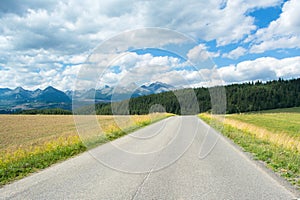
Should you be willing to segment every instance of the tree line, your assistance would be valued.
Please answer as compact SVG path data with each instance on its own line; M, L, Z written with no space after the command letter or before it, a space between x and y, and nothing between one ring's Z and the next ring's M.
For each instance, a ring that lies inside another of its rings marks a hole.
M222 87L205 88L205 87L190 89L184 89L138 97L119 102L107 103L98 103L93 107L85 108L78 113L84 114L83 110L86 109L86 115L94 111L98 114L103 114L107 115L116 114L148 114L149 111L156 112L165 112L177 114L193 114L210 111L216 113L237 113L248 112L272 109L281 108L297 107L300 106L300 77L299 79L285 80L281 79L273 81L269 81L264 83L260 81L240 84L235 84L224 86L224 96L222 93Z
M53 108L49 109L39 109L23 110L19 111L13 114L17 114L32 115L38 115L36 114L45 115L72 115L72 112L71 111L58 108Z

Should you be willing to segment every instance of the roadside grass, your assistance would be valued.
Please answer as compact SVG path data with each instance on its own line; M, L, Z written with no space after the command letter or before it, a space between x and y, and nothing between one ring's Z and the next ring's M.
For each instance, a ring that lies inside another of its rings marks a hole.
M215 116L203 113L198 115L200 118L227 137L240 146L246 151L252 153L254 159L263 161L267 167L271 169L294 185L300 191L300 160L299 139L298 134L287 128L289 131L284 132L286 126L280 127L280 131L276 132L276 125L272 130L271 122L264 124L260 120L265 120L265 115L267 119L272 120L268 118L268 114L264 114L234 115L226 115L226 119L222 122L220 116ZM278 118L285 118L280 120L293 121L293 116L288 117L284 115L279 115ZM251 119L256 117L255 122L246 120L250 116ZM272 122L277 124L277 121ZM250 122L248 124L244 121Z
M104 143L118 138L128 133L172 115L168 114L157 114L126 116L118 116L117 123L114 116L96 116L97 121L101 127L96 130L87 129L98 133L92 137L88 137L87 141L78 136L73 116L51 115L0 115L0 125L1 129L0 136L0 187L14 180L21 179L29 174L45 168L53 164L68 158Z
M231 115L227 115L224 123L228 124L243 130L251 132L255 136L260 139L267 140L277 145L282 146L286 148L300 152L300 114L286 113L281 113L280 115L276 114L247 114L237 115L235 114Z

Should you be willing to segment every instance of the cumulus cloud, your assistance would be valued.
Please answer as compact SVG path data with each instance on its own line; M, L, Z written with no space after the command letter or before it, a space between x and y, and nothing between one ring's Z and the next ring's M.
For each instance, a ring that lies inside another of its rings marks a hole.
M237 47L237 48L233 50L228 53L225 53L221 56L223 57L232 59L236 59L240 57L241 56L246 55L244 54L248 51L244 48L242 47Z
M187 62L183 63L186 65L191 65L199 70L204 69L209 69L213 68L215 64L212 62L212 58L218 57L221 54L218 52L212 52L208 51L208 49L206 45L201 43L201 44L198 45L189 50L186 56L187 58Z
M224 3L222 0L206 2L195 0L174 3L167 1L162 1L159 3L152 1L131 1L130 3L119 0L95 2L91 0L81 1L74 0L62 1L56 1L50 0L41 2L33 1L24 1L21 3L14 0L9 2L2 2L2 10L1 24L3 24L4 35L12 36L12 42L16 48L42 48L49 48L58 49L66 51L72 51L74 47L80 50L85 50L96 45L101 41L121 31L137 28L146 27L155 27L170 28L187 34L193 36L207 40L211 40L216 39L219 45L223 45L241 40L246 34L255 29L253 18L246 15L247 11L256 8L271 6L278 4L281 1L275 0L271 0L260 2L250 2L239 0L229 0L224 8L220 10L220 5Z
M101 85L121 85L125 86L130 84L134 82L134 83L138 84L149 83L153 82L153 80L160 81L160 76L162 75L166 76L168 72L178 70L181 66L180 59L174 57L164 56L154 56L148 53L140 55L131 51L130 53L124 54L117 59L109 65L103 74L101 75L100 80ZM113 72L109 69L114 66L119 66L120 70L119 72ZM93 79L92 82L93 85Z
M48 0L41 1L35 0L25 0L21 2L17 0L0 1L0 68L1 74L0 87L11 87L24 86L29 89L51 85L63 90L70 89L74 81L75 74L79 71L79 67L96 46L123 31L146 27L156 27L167 28L187 34L196 40L211 41L215 39L217 46L226 45L239 42L257 28L254 24L254 18L247 14L250 10L278 5L283 1L279 0L251 1L239 0L227 0L205 1L193 0L181 2L159 1L132 1L114 0L110 1ZM253 47L252 51L261 51L254 48L263 49L272 46L273 41L266 36L277 28L288 26L290 33L298 33L297 25L298 13L291 7L298 5L296 1L292 0L285 4L281 18L276 25L269 25L276 27L269 30L260 30L252 40L257 41ZM160 46L184 43L184 37L173 40L170 35L159 32L150 35L146 33L141 37L137 37L133 34L127 34L125 38L109 45L117 47L119 52L129 47L124 41L129 40L134 41L133 46L140 47L155 45ZM163 69L163 65L169 74L172 67L183 67L173 58L142 56L130 55L132 60L126 58L122 66L151 66ZM207 50L206 46L201 44L190 51L188 55L190 59L198 59L205 55L200 52ZM295 43L300 44L296 35L290 34L288 44ZM233 58L242 53L243 49L227 55ZM209 57L219 57L219 52L207 52ZM258 39L261 35L265 35L264 44ZM182 69L180 73L188 75L188 70ZM286 38L282 37L282 44L286 43ZM284 34L278 28L278 35ZM291 25L283 24L290 20ZM103 59L103 63L111 61ZM124 69L124 74L126 70L131 73L129 69ZM115 76L110 73L110 77Z
M264 81L277 79L280 78L288 79L292 78L296 78L300 76L300 69L299 65L300 61L300 56L296 57L293 57L281 59L277 59L272 57L264 57L253 60L245 61L241 62L236 65L232 65L224 67L217 69L222 78L226 83L234 83L258 80Z
M86 57L82 55L80 56L63 56L52 54L51 52L44 50L30 50L32 51L21 52L17 52L9 59L4 60L0 60L0 65L4 69L0 68L1 74L0 87L6 87L13 88L21 86L27 89L31 89L44 88L51 85L63 90L67 90L71 88L74 83L80 64L83 59L80 57ZM9 58L8 52L2 54L4 58ZM70 61L73 61L73 64L69 65Z
M189 60L190 61L196 63L199 61L207 60L209 57L208 53L207 52L207 47L203 44L199 44L199 45L193 48L188 52L187 56Z
M251 40L253 44L249 52L256 53L261 53L265 51L270 50L281 48L300 48L300 20L299 22L300 14L300 1L296 0L291 0L286 2L283 6L281 16L276 20L271 22L267 28L260 29L253 35L248 37L246 41L247 42Z
M255 1L233 0L228 0L225 5L223 0L211 1L204 1L193 0L189 1L185 1L176 3L165 1L161 1L159 4L153 1L147 2L145 18L150 26L163 26L186 33L195 37L196 38L201 38L208 41L216 39L218 45L224 45L241 40L252 31L256 29L254 23L254 19L246 14L250 10L272 6L279 5L282 0ZM158 20L153 20L157 17Z

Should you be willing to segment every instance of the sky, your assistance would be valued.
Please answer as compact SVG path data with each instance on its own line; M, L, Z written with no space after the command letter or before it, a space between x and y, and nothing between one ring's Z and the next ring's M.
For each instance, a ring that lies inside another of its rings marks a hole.
M178 1L144 1L104 0L99 1L87 0L83 1L75 0L12 0L8 1L0 1L0 88L14 88L20 86L26 89L46 88L52 86L62 90L73 90L77 87L76 80L83 78L91 83L85 85L81 82L84 87L101 87L105 85L147 84L157 81L167 83L176 87L190 87L209 86L214 73L221 84L229 84L260 80L264 81L280 79L300 78L300 0L294 0L220 0L206 1L202 0ZM87 66L88 61L97 61L97 65ZM98 66L101 70L95 71Z

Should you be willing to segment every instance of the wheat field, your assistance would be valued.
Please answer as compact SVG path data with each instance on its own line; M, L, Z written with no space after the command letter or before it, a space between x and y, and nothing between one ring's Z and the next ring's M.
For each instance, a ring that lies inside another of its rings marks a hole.
M0 125L1 129L0 136L0 165L4 165L35 155L56 150L61 147L66 148L70 146L86 144L85 138L90 142L100 135L112 135L116 133L127 129L131 127L140 127L168 116L163 113L155 113L153 114L146 115L118 116L80 116L80 123L77 119L77 128L75 124L74 116L70 115L0 115ZM80 130L81 122L85 127L85 133L78 134L77 129ZM90 126L90 123L84 123L92 118L97 122Z
M72 115L0 115L0 125L1 129L0 134L0 151L13 151L20 148L25 149L43 145L48 142L58 140L59 138L78 137L78 135L75 124L74 119ZM115 116L95 116L99 125L99 132L106 134L128 127L147 122L149 122L166 115L164 114L152 114L150 115Z

